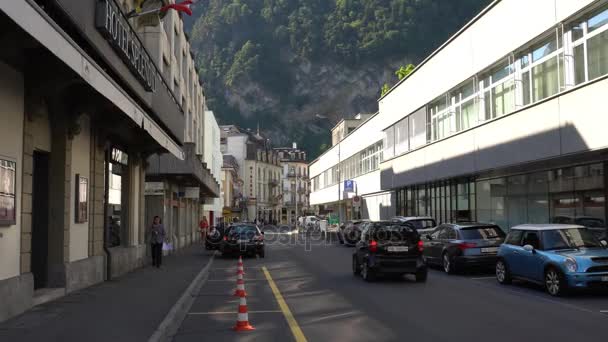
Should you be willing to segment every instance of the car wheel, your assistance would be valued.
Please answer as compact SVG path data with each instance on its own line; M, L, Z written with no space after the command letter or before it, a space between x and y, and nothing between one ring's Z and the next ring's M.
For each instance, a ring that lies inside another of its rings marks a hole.
M553 267L549 267L545 272L545 288L548 293L553 296L563 296L566 292L566 286L565 280L561 272Z
M367 281L368 282L375 280L375 275L372 270L371 271L369 267L367 261L365 261L362 268L361 273L363 280Z
M454 274L455 272L455 270L452 259L449 254L450 253L444 252L442 256L442 264L444 272L448 274Z
M361 268L355 255L354 257L353 255L352 260L352 270L354 275L357 276L361 274Z
M415 275L415 281L421 283L426 282L428 275L428 271L426 270L422 271L418 271Z
M496 264L496 278L499 283L505 285L509 284L513 281L512 280L510 273L506 264L503 260L498 260Z

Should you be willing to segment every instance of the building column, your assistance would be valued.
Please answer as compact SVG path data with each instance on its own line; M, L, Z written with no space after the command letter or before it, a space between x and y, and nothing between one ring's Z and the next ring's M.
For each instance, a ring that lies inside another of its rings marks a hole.
M50 112L52 150L50 156L49 210L50 214L48 241L49 245L48 254L48 263L49 267L48 282L48 287L65 287L65 263L69 262L69 253L70 227L69 222L70 191L72 183L71 170L71 155L72 141L69 137L68 130L68 118L57 110Z
M33 182L33 164L34 140L32 132L32 122L27 116L24 118L23 151L22 187L21 200L21 239L20 274L31 272L32 229L32 204Z

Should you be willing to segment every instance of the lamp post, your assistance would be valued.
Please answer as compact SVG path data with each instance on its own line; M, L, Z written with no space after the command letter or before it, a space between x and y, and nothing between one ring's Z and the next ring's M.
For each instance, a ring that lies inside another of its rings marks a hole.
M340 172L341 174L340 165L340 154L341 142L338 142L338 161L336 165L336 174L338 186L338 200L337 204L338 208L338 226L342 220L342 213L340 201L341 201L341 193L340 189L341 185L341 177Z

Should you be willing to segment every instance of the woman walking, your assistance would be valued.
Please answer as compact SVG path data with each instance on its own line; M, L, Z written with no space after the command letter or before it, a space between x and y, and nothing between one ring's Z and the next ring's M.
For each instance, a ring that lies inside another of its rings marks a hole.
M150 228L150 239L152 255L152 263L154 267L160 268L162 261L162 247L165 240L166 233L163 225L161 220L159 216L155 216L152 224Z

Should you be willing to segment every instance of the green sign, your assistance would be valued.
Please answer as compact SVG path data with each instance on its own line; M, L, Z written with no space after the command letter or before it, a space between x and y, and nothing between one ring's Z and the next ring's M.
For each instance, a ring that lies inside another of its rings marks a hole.
M339 224L339 216L337 215L330 214L328 219L328 223L331 225L335 224Z

